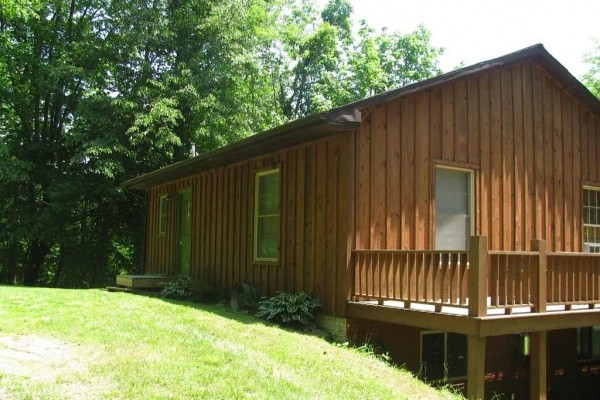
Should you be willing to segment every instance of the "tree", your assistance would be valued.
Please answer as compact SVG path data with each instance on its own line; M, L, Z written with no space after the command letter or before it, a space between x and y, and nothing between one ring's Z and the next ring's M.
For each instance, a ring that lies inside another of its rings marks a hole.
M443 49L430 46L430 34L425 27L421 25L413 32L406 34L402 34L398 32L390 33L385 29L378 34L363 20L359 32L359 40L350 56L350 61L353 85L350 90L352 99L362 98L438 75L442 72L438 66L438 59L443 53Z
M260 48L270 42L261 32L268 22L267 5L261 1L220 1L156 0L150 1L54 0L29 4L13 2L0 10L0 123L2 143L0 147L0 225L0 279L8 283L16 276L26 284L99 285L117 268L133 269L141 263L143 214L139 198L123 192L118 185L123 180L187 157L194 145L202 153L280 122L278 114L262 111L276 108L267 103L274 100L268 73L261 65Z
M27 9L19 2L0 10L0 63L4 79L0 100L5 116L0 123L3 131L2 169L0 176L3 191L12 197L8 205L14 214L3 218L12 233L8 239L9 254L14 254L15 247L22 247L21 252L26 255L23 265L23 281L27 284L37 284L44 262L62 229L69 210L69 203L56 201L65 190L65 172L70 169L72 153L65 144L70 135L76 109L85 92L96 86L97 80L102 78L101 66L105 55L102 51L101 34L103 28L99 23L103 15L103 2L94 0L64 2L56 0L43 2L33 1ZM9 271L15 268L14 264L9 266Z
M585 56L586 63L590 64L590 70L584 75L583 80L584 83L593 94L600 99L600 42L597 42L595 51Z
M283 27L280 36L275 36L282 44L274 47L276 64L275 69L279 83L279 101L283 114L289 119L305 116L417 81L439 74L438 59L444 50L430 45L430 33L421 25L413 33L403 34L398 32L390 33L385 29L378 33L363 20L358 31L358 38L354 38L352 26L352 8L348 0L330 0L319 15L311 2L290 1L291 12L282 16L277 23Z
M21 281L27 285L99 286L117 272L138 270L143 260L144 195L128 193L118 186L124 180L218 147L265 129L438 73L437 58L442 51L429 45L429 33L422 27L410 34L376 32L363 23L357 37L352 29L352 7L347 0L330 0L320 12L313 3L301 0L3 0L0 9L0 282Z

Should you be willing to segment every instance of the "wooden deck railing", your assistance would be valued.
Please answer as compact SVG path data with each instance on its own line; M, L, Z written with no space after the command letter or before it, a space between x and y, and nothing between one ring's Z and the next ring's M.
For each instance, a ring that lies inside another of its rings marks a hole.
M398 300L406 302L413 302L467 306L467 252L451 251L355 250L356 267L355 274L355 296L374 298L381 300Z
M354 250L354 297L360 299L372 299L381 302L388 300L402 301L407 308L414 302L434 305L437 312L444 306L467 307L471 316L485 316L489 308L504 308L508 314L515 307L530 307L532 312L545 312L547 304L563 304L568 310L572 304L587 304L591 306L600 302L600 255L584 253L560 253L546 252L544 240L532 241L531 252L487 251L487 237L473 236L471 240L469 252L461 251Z
M538 265L538 253L532 252L511 253L507 252L489 252L489 265L488 296L490 300L489 304L491 307L522 306L533 306L536 291L534 285L536 277Z
M590 304L598 301L600 297L600 255L584 253L548 253L547 258L547 292L549 304Z

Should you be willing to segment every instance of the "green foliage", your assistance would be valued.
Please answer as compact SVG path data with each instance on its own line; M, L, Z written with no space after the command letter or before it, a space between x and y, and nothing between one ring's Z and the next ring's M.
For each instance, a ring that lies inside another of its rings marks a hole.
M241 283L241 291L238 295L238 303L239 309L254 313L257 311L261 297L260 290L249 284Z
M167 282L160 294L163 298L167 298L186 301L191 301L201 303L215 303L223 299L224 295L222 291L218 289L214 286L200 280L193 279L189 277L182 277L172 281Z
M585 58L586 63L590 64L590 70L584 75L583 80L584 83L588 88L596 97L600 99L600 40L596 44L596 48L593 53L588 54Z
M281 292L277 292L274 296L265 298L259 301L256 316L281 325L299 329L305 329L314 327L313 321L315 313L322 307L318 299L313 299L309 293L305 292L289 293Z
M364 22L357 37L353 34L351 5L348 0L330 0L320 12L313 2L301 0L182 0L178 1L82 0L74 1L2 0L0 4L0 282L69 287L104 286L117 272L139 272L143 262L145 213L143 196L125 192L118 184L128 179L190 157L193 147L200 154L288 121L438 73L437 58L442 51L431 46L425 27L406 35L373 31Z
M373 343L372 339L370 335L368 335L363 343L357 344L359 345L354 345L349 342L337 343L333 343L337 346L343 348L351 349L357 352L380 360L390 365L395 366L396 364L392 359L389 353L380 347Z
M413 33L403 34L398 32L390 33L385 29L378 35L363 19L359 33L359 41L354 52L350 56L350 65L354 81L349 89L351 98L355 99L374 95L393 88L405 85L438 75L441 71L438 66L438 59L443 53L443 49L430 46L430 32L421 24Z
M285 52L277 52L274 58L279 63L273 68L280 82L279 101L283 114L290 119L303 116L334 107L439 74L438 59L444 50L430 45L430 32L421 25L413 33L403 34L396 32L390 33L386 30L377 33L363 20L356 39L352 34L352 6L345 0L329 0L319 16L309 3L291 0L288 5L294 12L280 16L278 22L283 28L280 36Z

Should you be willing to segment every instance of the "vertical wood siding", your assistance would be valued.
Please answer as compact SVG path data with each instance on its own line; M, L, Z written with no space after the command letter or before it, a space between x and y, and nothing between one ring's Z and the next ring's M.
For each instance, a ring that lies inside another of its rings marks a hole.
M475 233L489 236L491 249L528 250L531 239L546 238L549 251L582 251L582 184L600 185L600 121L570 96L537 64L527 61L485 72L397 99L363 111L363 123L360 130L305 144L152 188L148 192L148 211L146 269L148 273L175 274L176 198L178 191L191 188L193 193L191 275L230 290L234 283L243 282L258 286L266 295L278 291L309 291L322 301L325 312L343 316L353 277L350 266L352 249L431 249L435 247L435 165L467 168L474 171ZM255 172L273 168L280 168L281 203L280 253L279 262L254 262L253 254ZM159 197L169 194L167 234L158 235Z
M352 171L348 154L352 136L346 133L324 140L296 147L245 162L201 173L195 176L152 188L148 193L149 218L147 228L147 259L146 272L151 273L175 274L176 246L176 197L178 191L191 187L193 193L191 275L218 285L228 291L237 282L248 283L260 288L263 294L271 294L278 290L289 291L309 291L321 300L324 309L328 314L344 315L345 309L348 256L347 246L348 234L349 180ZM281 203L280 216L280 256L278 262L257 262L253 260L254 208L255 172L280 168ZM169 201L167 231L165 235L158 235L158 205L161 194L168 194L173 200Z
M545 238L551 251L582 251L582 184L600 184L600 122L567 93L537 64L527 61L486 72L385 103L363 111L363 126L355 135L356 163L355 205L356 213L356 247L362 249L430 249L435 247L435 165L474 169L475 187L475 233L489 236L491 249L514 250L529 250L530 239Z

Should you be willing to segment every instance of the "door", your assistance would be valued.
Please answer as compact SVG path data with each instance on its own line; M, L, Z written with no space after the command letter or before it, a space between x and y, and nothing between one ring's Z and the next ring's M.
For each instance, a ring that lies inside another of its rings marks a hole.
M177 193L177 235L176 250L177 248L176 266L177 273L181 275L190 275L191 249L191 224L192 202L191 190L188 190Z

